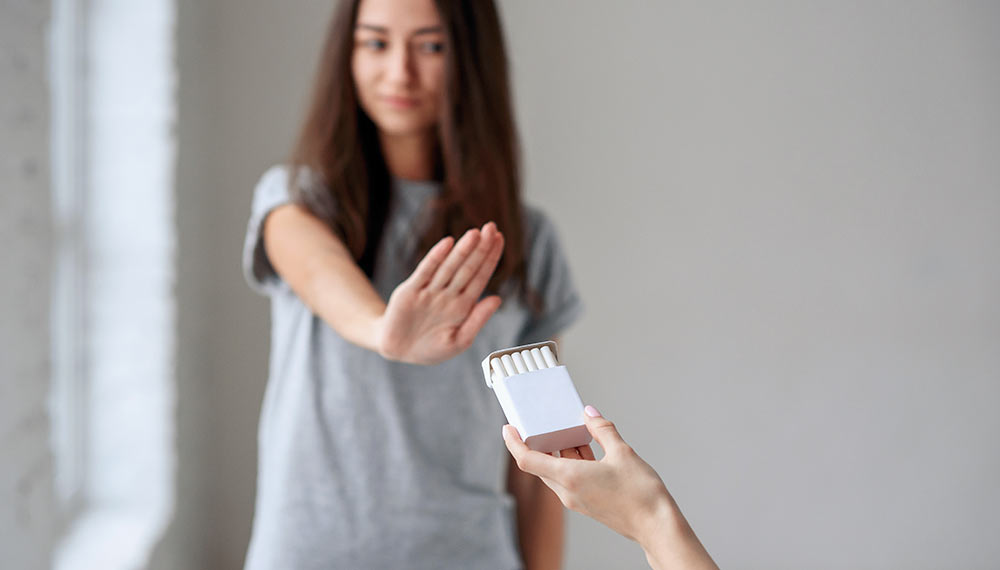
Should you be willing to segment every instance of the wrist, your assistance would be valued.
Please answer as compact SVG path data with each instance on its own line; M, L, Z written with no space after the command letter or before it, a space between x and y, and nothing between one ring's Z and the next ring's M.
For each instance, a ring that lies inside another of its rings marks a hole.
M367 326L367 334L365 335L368 340L366 347L383 357L390 360L394 360L391 349L387 340L385 311L384 310L373 315L369 320Z
M648 508L640 511L633 530L632 537L647 553L651 547L662 542L662 537L668 534L672 534L677 524L677 509L672 499L667 492L648 504Z
M718 569L668 492L664 491L664 495L656 504L642 523L636 538L646 555L648 564L655 570L664 570L676 568L705 569Z

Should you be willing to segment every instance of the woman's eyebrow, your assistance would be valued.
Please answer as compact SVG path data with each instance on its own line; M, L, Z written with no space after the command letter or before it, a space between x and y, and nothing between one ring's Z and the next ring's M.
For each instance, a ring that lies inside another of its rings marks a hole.
M356 25L356 29L364 29L373 31L381 33L388 33L388 28L382 26L378 26L370 24L359 23Z
M424 34L432 34L443 33L444 29L443 26L438 25L436 26L431 26L419 28L413 31L410 35L413 36ZM388 27L362 23L358 23L355 29L363 29L373 31L379 33L386 34L390 33Z
M432 34L436 34L445 32L443 26L437 25L439 26L434 26L419 28L414 31L411 35Z

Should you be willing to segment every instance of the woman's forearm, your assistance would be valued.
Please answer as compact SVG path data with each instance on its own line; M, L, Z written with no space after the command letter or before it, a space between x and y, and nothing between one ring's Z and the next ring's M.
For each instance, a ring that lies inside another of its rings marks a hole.
M444 237L426 253L410 276L397 285L386 302L381 298L341 240L323 223L300 206L288 204L276 208L266 219L263 232L268 257L275 269L309 308L349 342L376 352L387 359L416 364L438 364L468 349L478 333L502 302L497 295L481 296L502 254L504 239L493 222L467 231L457 242L450 236Z
M306 304L324 321L351 343L379 353L378 330L379 321L386 309L386 305L361 270L353 262L343 263L338 259L331 259L325 266L316 268L307 286L310 290Z
M716 565L673 500L668 494L657 502L656 506L637 526L640 530L636 538L646 554L647 561L654 570L719 570Z
M266 219L263 232L269 259L277 271L304 303L317 315L349 342L368 349L378 351L377 320L384 314L386 306L367 277L358 266L341 240L324 224L299 206L289 204L275 209Z

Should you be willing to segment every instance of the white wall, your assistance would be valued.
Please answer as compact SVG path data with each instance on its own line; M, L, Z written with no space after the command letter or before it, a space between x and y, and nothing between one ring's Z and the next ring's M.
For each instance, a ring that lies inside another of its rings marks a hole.
M559 226L590 312L566 338L566 356L585 400L598 406L663 476L721 566L734 568L923 568L996 566L1000 547L994 538L1000 510L1000 422L993 410L1000 399L1000 125L1000 5L985 2L727 3L563 2L504 1L527 166L527 196L548 209ZM179 12L179 349L180 495L178 518L157 560L163 566L238 568L245 549L252 509L256 422L266 369L267 303L246 290L239 275L239 250L253 184L264 168L285 156L297 123L331 2L316 0L288 5L259 0L181 1ZM642 567L644 560L635 545L574 514L571 520L567 568Z

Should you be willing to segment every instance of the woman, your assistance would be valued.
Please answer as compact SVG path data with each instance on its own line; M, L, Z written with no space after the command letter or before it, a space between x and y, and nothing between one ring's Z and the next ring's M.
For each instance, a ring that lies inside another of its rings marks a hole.
M363 0L343 3L333 15L309 108L289 165L268 170L256 190L244 254L244 268L251 287L271 297L272 328L269 379L261 416L257 500L247 568L397 568L460 569L559 568L562 554L562 507L557 497L535 478L511 466L495 433L504 420L493 395L477 377L481 357L494 349L554 337L577 317L581 307L552 227L538 212L523 206L519 198L517 152L504 49L497 13L490 0Z

